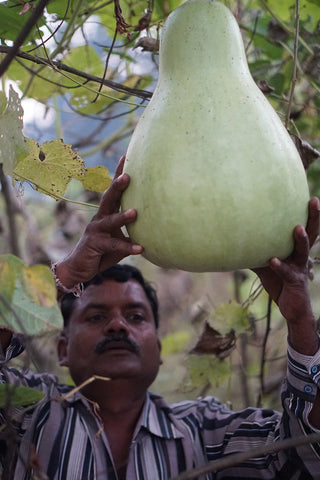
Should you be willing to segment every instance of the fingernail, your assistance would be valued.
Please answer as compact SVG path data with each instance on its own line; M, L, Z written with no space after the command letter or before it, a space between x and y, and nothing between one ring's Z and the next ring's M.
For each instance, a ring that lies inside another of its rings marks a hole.
M135 245L132 245L132 250L134 254L139 254L143 251L143 247L137 244L133 244Z

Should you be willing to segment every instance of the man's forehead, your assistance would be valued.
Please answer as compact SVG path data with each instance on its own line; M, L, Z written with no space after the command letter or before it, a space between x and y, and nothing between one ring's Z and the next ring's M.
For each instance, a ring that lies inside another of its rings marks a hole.
M144 303L149 306L149 301L143 288L138 281L131 279L125 282L118 282L112 279L107 279L99 284L92 284L87 287L76 303L76 308L78 311L83 309L89 304L93 302L97 302L100 304L110 305L118 303L131 303L135 302Z

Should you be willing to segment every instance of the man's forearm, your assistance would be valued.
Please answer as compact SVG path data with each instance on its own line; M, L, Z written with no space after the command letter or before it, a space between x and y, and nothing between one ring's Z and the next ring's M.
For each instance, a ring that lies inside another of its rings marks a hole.
M294 321L287 322L288 330L288 340L290 344L294 349L296 351L304 355L313 356L318 351L319 347L319 336L317 331L316 322L313 314L310 310L305 316L297 321L293 322Z

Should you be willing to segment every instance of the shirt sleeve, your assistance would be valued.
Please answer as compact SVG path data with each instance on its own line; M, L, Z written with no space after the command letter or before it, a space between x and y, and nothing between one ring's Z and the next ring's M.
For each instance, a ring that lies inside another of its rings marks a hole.
M309 429L316 432L320 432L320 430L312 426L309 421L309 415L320 387L320 347L314 356L307 356L295 351L292 346L288 345L288 364L286 380L283 391L283 403L286 410L294 414Z
M25 340L23 335L21 334L17 334L13 333L11 339L10 344L4 352L0 348L0 366L1 366L9 361L13 358L18 356L19 355L24 351L25 347Z

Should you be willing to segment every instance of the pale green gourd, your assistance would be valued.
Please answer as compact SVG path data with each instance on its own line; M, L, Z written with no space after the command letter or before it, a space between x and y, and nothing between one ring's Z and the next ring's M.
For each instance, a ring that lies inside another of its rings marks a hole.
M280 119L251 77L238 24L228 7L214 0L188 0L170 14L165 23L161 38L159 64L159 80L152 98L140 119L129 144L124 170L130 174L131 182L122 199L122 209L135 208L139 217L128 229L131 239L144 246L144 254L147 259L160 266L191 271L221 271L264 266L272 256L287 257L293 248L292 232L295 225L306 223L309 192L306 177L300 157Z

